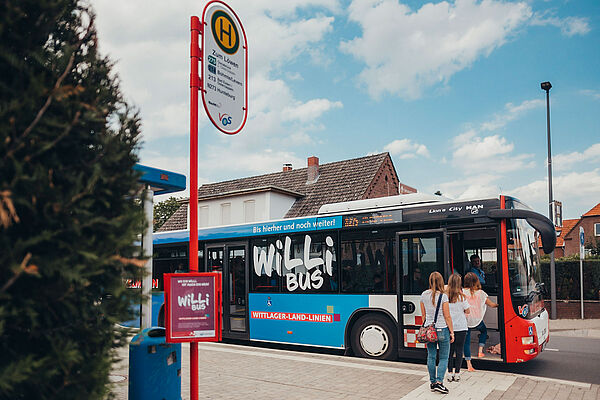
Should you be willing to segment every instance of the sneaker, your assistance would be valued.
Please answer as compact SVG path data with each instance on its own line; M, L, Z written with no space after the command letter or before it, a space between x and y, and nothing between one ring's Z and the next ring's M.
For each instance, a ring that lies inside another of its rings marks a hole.
M436 383L435 385L435 383L431 383L430 385L430 389L433 393L435 390Z
M455 380L455 375L453 374L449 374L447 378L448 382L451 382Z
M460 373L458 373L454 375L454 380L455 382L459 382L460 380Z
M439 382L434 385L434 390L440 393L444 394L448 394L449 392L449 390L440 382Z

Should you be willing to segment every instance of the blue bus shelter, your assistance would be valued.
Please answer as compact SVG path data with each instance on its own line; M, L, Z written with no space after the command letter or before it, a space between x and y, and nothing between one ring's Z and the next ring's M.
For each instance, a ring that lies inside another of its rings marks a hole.
M152 321L152 298L151 293L152 285L153 227L153 195L174 193L182 191L186 189L186 179L185 175L152 167L136 164L133 169L142 173L139 182L144 186L143 199L143 204L146 221L146 228L142 235L142 248L143 254L148 260L145 266L145 272L142 284L142 293L146 299L141 306L141 320L140 327L143 329L151 327Z

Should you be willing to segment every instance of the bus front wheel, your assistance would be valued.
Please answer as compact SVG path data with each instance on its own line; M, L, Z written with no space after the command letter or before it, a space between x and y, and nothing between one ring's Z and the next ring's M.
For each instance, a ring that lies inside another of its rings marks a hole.
M389 319L381 315L375 314L373 315L365 315L359 318L353 326L351 332L351 342L354 353L359 356L365 358L391 360L395 358L397 348L393 325Z

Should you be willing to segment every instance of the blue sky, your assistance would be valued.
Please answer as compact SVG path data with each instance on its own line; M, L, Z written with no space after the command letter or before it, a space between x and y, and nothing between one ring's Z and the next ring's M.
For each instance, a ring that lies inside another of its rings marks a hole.
M305 168L307 157L315 155L322 164L389 150L401 182L428 194L440 190L446 196L459 199L492 196L503 193L519 197L538 211L547 213L548 190L545 93L539 83L550 80L552 149L554 198L563 202L564 218L577 218L600 201L600 1L461 1L434 2L387 0L252 0L227 2L242 19L249 43L249 112L246 127L234 137L219 132L200 111L199 183L204 183L280 171L283 163L292 163L294 168ZM117 3L107 0L93 0L102 51L117 62L116 66L126 98L139 108L143 121L142 164L189 174L189 16L201 16L206 1L149 2L138 0Z

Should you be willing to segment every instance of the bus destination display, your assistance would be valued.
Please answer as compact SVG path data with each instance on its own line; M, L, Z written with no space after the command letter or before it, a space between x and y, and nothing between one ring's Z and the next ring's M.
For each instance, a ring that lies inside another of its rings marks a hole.
M369 225L376 225L402 222L402 210L391 210L389 211L376 212L348 215L343 215L342 227L355 227Z

